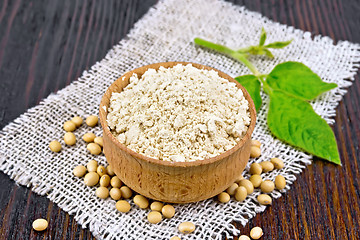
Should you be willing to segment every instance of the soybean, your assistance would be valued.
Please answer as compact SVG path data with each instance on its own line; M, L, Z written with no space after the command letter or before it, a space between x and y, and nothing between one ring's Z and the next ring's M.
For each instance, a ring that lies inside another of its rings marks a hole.
M87 146L88 151L92 154L95 155L99 155L101 153L101 149L99 145L95 143L89 143Z
M86 173L87 171L85 166L81 165L78 166L73 169L73 174L77 177L83 177Z
M235 192L235 198L237 201L241 201L240 202L245 200L247 196L247 189L243 186L241 186L237 188Z
M105 174L106 175L102 175L100 179L100 186L104 187L108 187L110 183L110 178L109 176Z
M284 189L286 185L286 181L284 177L282 175L278 175L277 177L276 175L275 181L275 185L276 189L280 190Z
M261 144L261 142L257 140L251 140L251 144L252 146L256 146L256 147L260 148Z
M97 197L102 198L100 199L105 199L109 196L109 192L108 188L104 187L100 187L98 188L97 188L95 193Z
M189 234L187 233L192 233L195 229L195 224L191 222L185 222L181 223L178 227L179 231L182 233Z
M262 172L262 166L258 163L252 163L250 167L250 174L256 174L260 175Z
M238 188L238 184L236 183L234 183L231 185L230 186L226 191L230 196L231 194L231 196L235 194L235 190Z
M121 194L123 198L127 199L131 197L132 195L132 191L129 187L125 186L124 186L120 188Z
M272 199L269 195L265 194L262 194L258 195L257 199L260 204L265 205L270 205L272 203Z
M110 183L112 187L120 188L122 185L122 183L120 179L116 176L114 176L113 178L112 176Z
M171 240L181 240L180 237L176 236L174 236L169 239Z
M42 231L46 229L48 227L48 223L47 220L43 219L36 219L33 223L32 225L34 230L38 231Z
M246 188L247 192L247 194L249 194L253 193L254 189L254 187L252 183L248 180L246 179L244 179L239 182L239 186L242 186Z
M66 121L63 126L64 130L67 132L71 132L75 130L76 129L76 125L74 123L70 121Z
M133 199L134 203L138 206L143 209L147 208L149 205L149 203L148 198L147 200L144 196L140 195L136 195Z
M263 234L263 232L261 228L259 227L255 227L251 229L250 233L250 237L253 239L259 239Z
M274 166L272 162L268 161L264 161L260 163L261 166L264 173L272 171L274 168Z
M172 218L175 214L175 208L171 205L166 205L164 206L163 206L161 211L162 213L165 218Z
M97 125L98 121L98 117L96 115L92 115L86 118L86 124L91 127L93 127Z
M249 180L253 185L255 188L258 188L260 185L262 181L262 177L260 175L256 174L252 175L249 179Z
M111 188L110 193L110 197L115 200L117 200L121 199L121 192L119 188Z
M76 127L78 127L82 125L83 121L83 119L81 117L77 116L76 116L72 118L71 121L72 122L74 123Z
M250 240L250 238L249 237L245 235L241 235L238 239L239 240Z
M97 184L99 180L99 175L95 172L90 172L86 174L84 178L84 183L88 186L93 186Z
M230 198L230 196L227 192L223 192L219 194L218 197L219 202L224 203L229 202Z
M100 166L97 167L97 173L98 173L100 177L106 174L106 170L105 167L100 165Z
M274 182L273 182L269 180L266 180L262 182L260 186L261 191L265 193L269 193L273 191L275 187Z
M277 158L271 158L270 160L273 164L276 169L282 169L284 167L284 163L281 159Z
M87 164L87 170L90 172L96 172L97 170L97 168L98 164L96 160L90 160Z
M130 211L131 207L129 203L127 201L123 200L118 200L120 201L117 201L116 205L116 209L121 212L125 213Z
M156 201L152 203L151 202L150 208L152 211L156 211L161 212L164 205L163 203Z
M95 142L93 143L97 143L99 146L103 147L103 138L101 137L95 137L93 141Z
M161 222L162 218L162 216L160 212L156 211L152 211L148 214L147 218L149 222L153 224L157 224L157 223Z
M255 146L251 146L250 151L250 157L256 158L260 156L261 155L261 151L259 147Z
M245 178L241 175L234 181L237 183L241 180Z
M89 132L87 133L85 133L82 138L84 141L88 143L93 142L96 137L97 136L93 133Z
M65 144L69 145L70 146L74 145L76 143L76 139L75 135L71 132L66 132L64 136L64 140Z
M106 170L109 176L114 176L115 174L112 167L109 165L106 167Z
M51 151L56 152L60 152L61 148L61 144L57 141L52 141L51 143L50 141L49 147Z

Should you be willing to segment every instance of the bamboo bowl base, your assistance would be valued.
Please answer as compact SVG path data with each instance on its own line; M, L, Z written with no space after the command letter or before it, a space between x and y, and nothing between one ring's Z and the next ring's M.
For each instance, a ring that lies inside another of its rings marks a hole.
M185 62L166 62L153 64L141 67L126 73L114 82L108 89L102 98L99 109L100 121L103 129L104 151L107 161L113 168L116 174L125 184L138 193L155 200L173 203L186 203L200 201L214 196L225 190L228 187L241 175L249 159L250 154L251 136L255 125L256 117L256 113L253 101L247 91L235 80L226 74L210 67L194 63L190 63L195 67L201 69L214 70L218 72L219 76L237 84L237 87L243 91L245 97L249 103L249 107L251 122L245 135L233 148L215 157L207 159L190 162L171 162L154 159L135 152L127 147L116 139L110 131L106 119L107 112L104 110L104 106L108 109L112 92L121 92L124 87L129 84L129 79L134 72L140 76L150 68L157 69L161 66L167 68L172 67L177 64L190 64Z

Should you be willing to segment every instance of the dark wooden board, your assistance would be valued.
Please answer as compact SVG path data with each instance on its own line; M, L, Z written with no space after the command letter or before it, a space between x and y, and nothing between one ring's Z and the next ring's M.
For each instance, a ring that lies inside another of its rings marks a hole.
M0 0L0 129L27 109L35 105L43 98L67 85L80 76L83 71L105 56L106 52L126 35L136 21L154 4L157 0L117 0L100 1L96 0L32 0ZM261 226L265 233L262 239L360 239L360 152L359 148L360 130L360 91L359 74L338 107L333 128L338 142L343 165L340 167L315 159L314 163L301 173L292 188L263 213L259 214L244 227L239 224L234 223L244 234L248 234L252 226ZM39 196L26 187L16 185L7 175L0 173L0 239L93 239L89 229L82 229L74 219L46 198ZM360 41L360 0L241 0L234 3L261 13L271 19L312 33L330 36L336 42L340 40ZM37 233L32 230L32 221L39 217L49 218L49 228L44 233Z

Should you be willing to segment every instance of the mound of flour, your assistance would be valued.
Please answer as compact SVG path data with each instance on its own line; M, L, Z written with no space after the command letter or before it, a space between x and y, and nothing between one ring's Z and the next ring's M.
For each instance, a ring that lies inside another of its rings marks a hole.
M118 140L132 150L150 157L167 161L175 161L179 162L201 160L215 156L235 146L245 133L250 123L249 103L245 98L242 91L236 87L236 84L220 77L217 72L195 68L190 63L186 66L179 64L171 68L149 69L141 76L133 75L130 79L130 83L119 93L112 93L107 118L107 122L112 132Z

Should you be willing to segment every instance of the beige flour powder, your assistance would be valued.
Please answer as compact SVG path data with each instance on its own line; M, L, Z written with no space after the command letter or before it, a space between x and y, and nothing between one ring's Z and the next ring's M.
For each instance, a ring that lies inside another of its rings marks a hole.
M135 74L130 78L130 83L119 93L112 94L108 111L107 121L110 128L119 141L134 151L156 159L179 162L201 160L215 156L234 147L245 133L250 123L249 105L242 92L235 84L219 76L217 72L197 69L190 64L185 66L180 64L171 68L149 69L140 77Z

